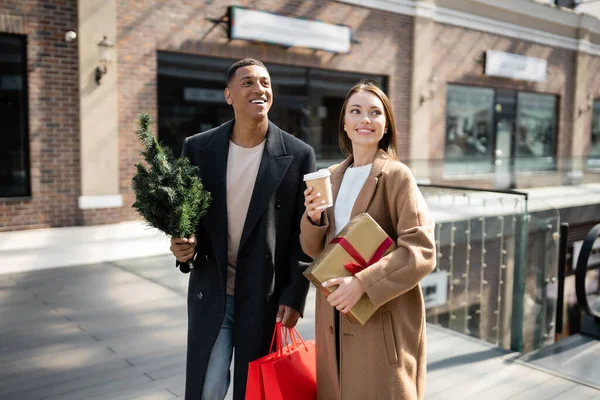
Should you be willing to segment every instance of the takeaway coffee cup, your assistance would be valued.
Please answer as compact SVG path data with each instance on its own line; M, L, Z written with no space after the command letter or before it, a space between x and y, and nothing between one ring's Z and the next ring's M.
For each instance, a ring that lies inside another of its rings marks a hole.
M318 171L304 175L304 180L306 183L307 187L313 187L317 192L321 194L321 199L326 202L322 205L315 208L322 210L332 206L333 204L333 199L331 187L330 174L329 170L325 169L320 169Z

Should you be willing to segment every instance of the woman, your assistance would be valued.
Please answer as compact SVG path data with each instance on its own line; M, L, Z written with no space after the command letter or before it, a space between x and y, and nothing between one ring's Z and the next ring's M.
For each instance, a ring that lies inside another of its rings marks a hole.
M316 304L317 377L318 398L323 400L386 399L402 400L423 398L426 366L425 351L425 309L419 281L435 268L434 223L424 200L409 169L397 160L395 123L389 99L379 88L369 83L359 83L352 88L344 101L339 124L339 139L341 148L349 157L340 164L330 167L334 206L323 211L315 208L324 203L310 186L305 192L306 211L301 223L301 243L306 255L316 258L330 240L357 214L367 212L396 242L398 248L377 262L354 276L333 279L323 284L329 286L339 285L328 298L319 291ZM345 315L365 293L379 309L364 326L350 321Z

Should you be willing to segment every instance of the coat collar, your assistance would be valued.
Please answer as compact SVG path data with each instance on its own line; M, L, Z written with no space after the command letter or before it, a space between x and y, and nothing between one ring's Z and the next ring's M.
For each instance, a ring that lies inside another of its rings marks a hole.
M358 195L353 207L350 218L365 212L370 204L376 189L379 177L384 173L390 159L390 156L384 150L379 149L374 157L370 173ZM352 154L334 169L331 176L332 192L334 203L335 204L341 185L345 172L352 164L354 160ZM334 213L334 207L329 207L326 212L330 222L330 226L334 230L329 232L331 236L335 231L334 226L335 222Z

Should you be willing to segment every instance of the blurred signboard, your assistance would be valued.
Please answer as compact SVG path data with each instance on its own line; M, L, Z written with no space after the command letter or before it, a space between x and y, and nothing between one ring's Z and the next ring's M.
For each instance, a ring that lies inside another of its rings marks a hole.
M351 36L351 29L346 26L331 24L319 21L284 16L264 11L231 6L229 10L229 19L230 23L229 34L230 39L238 39L261 42L289 47L300 47L328 51L338 53L346 53L350 52Z
M184 87L184 98L186 101L195 102L224 103L226 102L223 90L217 89L208 89L192 87Z
M485 74L489 76L503 77L527 81L540 82L544 82L546 78L547 60L497 51L489 50L486 52L485 69Z

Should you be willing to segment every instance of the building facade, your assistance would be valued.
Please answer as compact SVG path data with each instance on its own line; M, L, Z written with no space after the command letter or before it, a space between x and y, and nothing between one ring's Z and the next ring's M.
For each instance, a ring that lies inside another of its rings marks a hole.
M314 146L320 165L328 165L343 157L337 147L337 128L340 108L346 92L358 80L369 79L383 87L390 97L396 116L400 157L410 165L419 179L426 182L499 188L564 184L566 176L596 183L600 144L600 20L571 10L527 0L450 0L232 1L216 0L197 2L145 0L133 2L112 0L18 1L0 0L0 201L0 230L110 223L134 219L131 179L142 148L135 135L136 114L148 111L154 118L153 129L161 141L178 152L184 137L218 125L233 116L222 97L226 70L237 59L254 56L267 64L272 75L274 95L271 119L283 128ZM348 53L229 38L230 6L246 7L283 16L349 27L353 40ZM108 50L114 60L104 68L98 50ZM115 46L106 48L98 45L105 38Z

